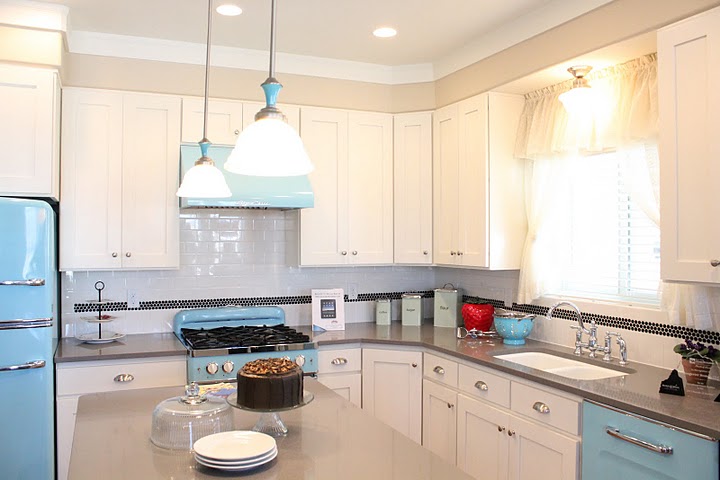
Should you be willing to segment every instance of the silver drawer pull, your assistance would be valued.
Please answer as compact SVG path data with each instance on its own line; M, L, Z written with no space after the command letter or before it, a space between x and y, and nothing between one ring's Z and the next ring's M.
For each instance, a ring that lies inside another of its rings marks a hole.
M662 454L669 455L673 454L673 447L662 445L655 445L646 441L621 433L619 430L611 427L606 427L605 430L608 435L652 451Z
M0 281L0 286L45 286L45 280L36 278L37 279L21 280L10 280Z
M549 414L550 412L550 408L545 403L541 402L535 402L532 408L538 412L542 414Z
M434 372L440 375L444 375L445 373L445 369L440 366L435 366L433 370L433 372Z
M24 364L7 366L0 367L0 372L13 371L33 369L36 369L45 367L46 363L44 360L35 360L37 361L32 361Z
M113 379L115 382L122 383L130 382L134 380L134 376L131 374L118 374Z
M720 260L714 259L713 258L710 262L710 263L712 267L716 267L720 266Z
M478 381L474 384L475 388L476 388L482 391L488 391L489 389L488 385L484 382L482 381Z
M342 357L340 357L333 359L331 362L332 365L344 365L348 363L348 361L347 359Z

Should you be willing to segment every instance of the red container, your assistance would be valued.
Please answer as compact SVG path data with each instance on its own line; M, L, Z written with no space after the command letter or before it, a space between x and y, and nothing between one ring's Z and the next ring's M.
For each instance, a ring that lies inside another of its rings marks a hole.
M476 329L474 330L486 331L490 330L493 325L494 317L494 307L489 304L473 304L467 303L462 306L461 313L464 320L464 325L467 330Z

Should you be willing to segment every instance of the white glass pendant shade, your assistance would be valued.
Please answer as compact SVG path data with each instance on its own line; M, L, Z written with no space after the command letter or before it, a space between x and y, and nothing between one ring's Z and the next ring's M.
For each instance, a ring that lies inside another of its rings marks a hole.
M248 176L263 176L274 177L307 175L313 171L314 167L310 160L300 137L295 129L279 118L263 118L254 122L241 132L235 146L224 167L227 171Z
M594 98L593 90L588 86L575 87L563 93L558 97L567 112L573 114L591 113L593 108Z
M223 174L215 165L205 163L195 165L185 173L180 187L177 192L177 197L212 198L224 198L232 196Z

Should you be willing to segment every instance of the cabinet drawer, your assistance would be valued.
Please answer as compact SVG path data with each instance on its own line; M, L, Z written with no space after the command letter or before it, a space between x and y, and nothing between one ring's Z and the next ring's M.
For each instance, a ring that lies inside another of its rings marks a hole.
M455 388L457 388L458 380L458 364L457 362L440 357L428 353L424 353L423 373L425 377Z
M460 390L469 395L478 398L497 404L506 408L510 408L510 380L488 372L482 369L470 367L465 365L459 365L459 371L458 386Z
M361 352L361 348L351 348L345 349L318 350L318 374L333 373L338 373L354 371L360 371L362 367Z
M108 362L84 362L76 364L58 364L57 369L57 395L75 395L99 392L182 385L186 384L186 361L184 357L174 358L161 358L150 359L145 358L137 361ZM126 381L120 381L119 375L126 375Z
M579 425L580 403L562 396L538 388L513 381L511 385L511 410L538 421L575 435L579 435Z

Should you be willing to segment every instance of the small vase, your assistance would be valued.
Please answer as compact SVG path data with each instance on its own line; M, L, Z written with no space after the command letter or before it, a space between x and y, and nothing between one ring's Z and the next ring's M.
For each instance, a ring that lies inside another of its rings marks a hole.
M713 363L712 361L695 358L683 358L682 361L687 383L697 385L707 385L708 375Z

